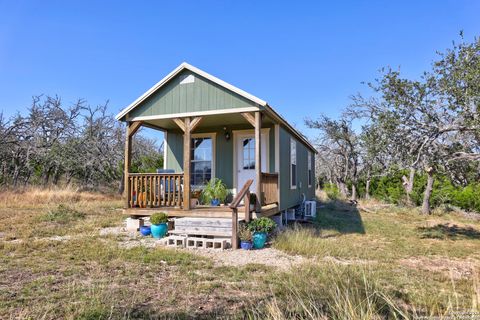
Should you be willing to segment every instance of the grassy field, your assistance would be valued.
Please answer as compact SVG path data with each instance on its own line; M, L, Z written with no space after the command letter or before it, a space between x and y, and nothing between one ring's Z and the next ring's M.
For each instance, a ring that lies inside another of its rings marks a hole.
M24 193L0 192L0 318L87 319L226 318L279 319L297 318L318 319L398 319L432 315L444 317L458 310L469 312L479 311L480 291L478 280L480 261L480 222L457 213L438 213L428 217L420 216L416 210L387 206L373 202L360 204L369 209L367 213L340 202L330 202L320 209L318 219L314 225L293 227L273 238L273 247L288 253L306 256L305 263L284 272L267 265L251 264L241 267L220 267L210 260L183 250L173 250L161 247L152 248L136 247L129 249L119 247L116 235L100 235L99 229L122 225L121 200L117 197L66 190L50 191L30 190Z

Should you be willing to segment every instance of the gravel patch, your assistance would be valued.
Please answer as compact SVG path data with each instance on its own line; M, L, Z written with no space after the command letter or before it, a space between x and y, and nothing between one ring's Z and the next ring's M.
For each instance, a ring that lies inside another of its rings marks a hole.
M299 255L292 256L273 248L265 248L260 250L237 250L193 249L183 249L189 252L212 259L216 265L223 266L243 266L249 264L260 264L284 270L288 269L296 265L306 262L308 259Z

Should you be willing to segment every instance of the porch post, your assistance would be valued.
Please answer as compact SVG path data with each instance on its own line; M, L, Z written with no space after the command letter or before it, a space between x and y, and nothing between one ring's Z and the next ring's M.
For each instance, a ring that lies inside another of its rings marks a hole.
M262 202L261 197L262 197L261 192L261 182L262 184L261 177L261 112L255 112L255 165L256 187L256 192L255 190L257 200L257 204L255 206L257 212L261 212L261 206Z
M138 130L141 126L142 122L131 122L127 124L126 128L125 143L125 147L124 170L124 188L125 208L129 208L129 204L131 192L129 182L129 173L131 165L132 143L132 137Z
M190 210L190 178L191 174L190 172L191 158L190 160L191 154L191 134L190 117L186 117L184 122L185 126L184 135L184 144L183 155L184 159L183 168L184 173L183 202L183 210Z

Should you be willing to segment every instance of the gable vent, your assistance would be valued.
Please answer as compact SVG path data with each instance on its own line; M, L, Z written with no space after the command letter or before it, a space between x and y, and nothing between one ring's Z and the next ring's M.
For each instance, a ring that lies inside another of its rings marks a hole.
M181 85L186 84L194 83L195 79L194 75L188 75L184 76L180 83Z

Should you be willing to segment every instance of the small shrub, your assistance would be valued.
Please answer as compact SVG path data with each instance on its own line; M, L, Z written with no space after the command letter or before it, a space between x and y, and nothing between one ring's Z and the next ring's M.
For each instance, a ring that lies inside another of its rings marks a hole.
M46 214L41 217L41 221L54 222L64 224L71 222L76 220L85 218L85 213L79 211L64 204L59 204L56 208L49 210Z
M260 217L262 218L255 219L248 224L248 229L252 232L264 232L269 233L274 230L275 226L276 228L276 224L272 219L265 217Z
M329 184L325 184L324 189L323 189L330 200L335 200L339 198L339 191L336 185L328 183Z
M242 225L238 233L239 237L241 241L251 241L252 239L252 232L250 231L246 225Z
M150 221L153 225L157 225L168 222L168 216L166 213L162 212L151 214Z

